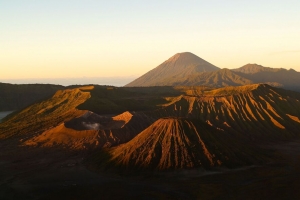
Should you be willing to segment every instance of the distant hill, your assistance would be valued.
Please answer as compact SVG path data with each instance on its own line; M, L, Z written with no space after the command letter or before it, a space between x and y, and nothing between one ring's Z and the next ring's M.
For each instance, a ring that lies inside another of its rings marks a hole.
M218 70L219 68L215 66L195 55L186 51L185 53L178 53L173 56L158 66L137 79L124 86L132 87L139 86L155 86L174 85L178 79L185 79L190 76L196 73L203 72L208 72ZM166 78L170 81L165 82Z
M261 72L277 72L285 69L281 68L274 68L266 67L256 64L248 64L246 65L245 65L239 68L235 69L232 70L232 71L245 73L246 74L253 74Z
M260 65L254 64L248 64L240 68L235 69L231 70L233 71L240 76L250 80L254 83L267 83L273 86L280 87L291 90L300 91L300 72L298 72L292 69L286 70L288 69L280 68L274 68L264 67Z
M57 90L64 89L65 87L59 85L43 84L20 84L22 85L4 83L0 83L0 111L8 111L17 110L25 107L37 101L47 98L51 97Z

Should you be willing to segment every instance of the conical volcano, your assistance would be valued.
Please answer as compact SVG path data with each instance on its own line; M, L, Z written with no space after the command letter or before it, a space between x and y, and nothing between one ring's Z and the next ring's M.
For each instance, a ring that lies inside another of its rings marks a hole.
M126 168L130 170L135 169L154 169L158 170L179 169L200 167L209 168L214 166L227 165L232 165L249 164L249 160L246 160L248 152L253 153L242 141L236 142L224 131L218 130L199 120L194 120L179 118L161 118L155 122L149 127L143 131L131 141L115 148L109 151L111 157L110 162ZM252 155L251 159L256 159Z
M214 71L219 69L219 68L206 61L199 57L189 52L182 53L178 53L173 56L161 64L157 67L148 72L137 79L126 85L126 86L130 87L141 86L157 86L174 85L173 81L176 82L176 79L183 79L192 75L196 73L203 72ZM169 82L165 82L168 78Z

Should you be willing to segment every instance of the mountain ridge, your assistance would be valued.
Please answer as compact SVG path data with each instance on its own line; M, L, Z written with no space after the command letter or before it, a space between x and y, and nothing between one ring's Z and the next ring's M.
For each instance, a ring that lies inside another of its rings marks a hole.
M261 65L255 64L249 64L251 63L247 64L239 68L233 69L232 70L232 71L245 73L246 74L252 74L264 71L273 72L281 71L282 70L286 70L282 68L277 68L265 67Z
M276 68L265 67L260 65L254 64L249 64L240 68L234 69L232 70L238 75L250 80L254 83L267 83L273 86L291 90L300 91L300 72L298 72L293 69Z
M187 52L183 53L177 53L157 67L151 70L135 80L125 85L125 87L166 86L197 86L201 85L213 87L236 86L260 83L266 83L273 86L291 90L300 91L300 73L292 69L276 68L265 67L257 64L248 64L236 69L221 69L212 65L206 61L191 53ZM180 59L182 57L185 59Z
M182 86L172 87L133 87L87 86L62 90L57 91L51 98L35 103L7 118L4 122L0 123L0 141L4 141L8 144L15 144L32 149L47 149L86 152L98 150L105 154L109 160L104 160L102 156L95 158L106 167L113 167L110 169L134 169L167 170L198 168L209 169L215 167L235 167L259 164L265 159L259 145L265 143L299 138L300 120L300 93L273 87L266 84L253 84L241 86L232 86L217 88L193 86L187 87ZM225 69L224 74L229 72Z

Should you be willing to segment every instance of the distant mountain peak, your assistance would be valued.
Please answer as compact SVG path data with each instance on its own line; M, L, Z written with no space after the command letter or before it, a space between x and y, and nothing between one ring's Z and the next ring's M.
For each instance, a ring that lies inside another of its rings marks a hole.
M170 58L177 56L182 56L191 55L196 56L196 55L190 52L182 52L178 53L174 54L175 55ZM198 56L197 55L197 57L198 57Z
M208 63L208 62L194 54L190 52L183 52L181 53L177 53L164 62L165 63L179 62L180 64L189 65L195 65L204 64ZM176 66L179 67L179 65Z
M183 53L178 53L174 55L158 66L132 82L126 85L131 87L136 86L159 86L172 85L176 82L178 78L183 79L200 72L204 72L213 71L219 70L219 68L190 52L181 52ZM167 83L166 80L170 80Z
M292 69L265 67L256 63L249 63L239 68L229 70L225 68L221 69L215 66L194 54L190 52L181 52L174 55L155 68L125 86L129 87L162 86L197 86L201 85L213 87L236 86L257 83L266 83L272 86L293 90L300 91L300 73Z
M190 52L180 52L182 53L177 53L168 59L178 59L180 57L195 57L200 58L198 56Z

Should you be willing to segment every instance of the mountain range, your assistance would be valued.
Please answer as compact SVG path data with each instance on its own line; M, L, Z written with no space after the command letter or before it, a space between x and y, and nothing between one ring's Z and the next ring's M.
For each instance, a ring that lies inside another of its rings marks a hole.
M0 199L125 199L137 199L144 198L145 194L156 199L222 199L230 193L230 199L241 199L247 197L254 199L266 194L274 199L292 199L298 196L300 164L299 160L300 152L299 144L300 116L299 72L292 70L269 68L254 64L249 64L237 69L221 69L190 53L178 53L154 69L124 87L93 85L75 85L66 87L57 85L40 84L24 85L0 84L0 111L16 110L0 121Z
M289 91L264 84L255 84L243 86L231 86L215 89L207 87L188 86L168 87L133 87L85 86L57 91L52 97L29 106L23 110L15 113L0 124L0 140L16 140L22 145L33 147L56 148L66 148L75 150L102 149L108 149L109 159L102 163L134 169L136 168L162 170L197 167L202 166L206 168L214 166L240 166L257 163L261 163L263 155L257 145L257 141L277 140L298 137L300 127L300 93ZM144 164L146 159L149 164Z
M236 86L259 83L266 83L273 86L291 90L300 91L300 73L292 69L288 70L281 68L270 68L255 64L248 64L239 68L230 70L228 69L221 69L213 65L193 54L188 52L176 54L155 68L133 81L124 86L128 87L151 86L190 86L203 85L215 87Z
M185 79L195 73L202 72L206 72L218 70L219 68L211 64L195 55L191 53L178 53L173 56L155 68L125 86L163 86L167 85L171 86L177 83L177 79ZM170 81L166 81L166 79L171 79Z

